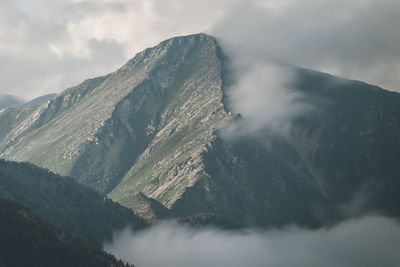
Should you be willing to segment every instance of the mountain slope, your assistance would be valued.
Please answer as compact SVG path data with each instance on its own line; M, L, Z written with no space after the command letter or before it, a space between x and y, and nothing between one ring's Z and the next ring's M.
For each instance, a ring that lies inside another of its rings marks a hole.
M156 198L168 206L168 202L172 203L202 175L200 154L207 142L211 141L213 131L231 119L232 115L225 112L221 99L222 97L221 63L218 57L218 49L215 39L203 34L168 40L153 48L143 51L119 70L106 76L88 80L76 87L69 89L53 100L39 107L14 111L6 111L0 115L0 124L11 124L1 135L1 156L11 160L29 161L64 175L69 174L82 183L104 193L112 191L122 181L131 183L134 176L138 178L134 181L141 183L141 187L133 191L143 191L149 197ZM187 179L185 174L173 183L162 183L156 186L167 186L169 196L162 196L167 192L150 194L147 189L143 190L151 179L153 183L157 180L147 175L147 171L152 161L161 162L161 174L164 168L171 169L177 164L185 164L189 159L199 165L193 172L193 179ZM154 149L163 153L147 157L149 151ZM174 161L169 161L171 152L175 152ZM138 176L134 173L139 169L144 175Z
M398 152L400 148L400 94L384 90L361 82L342 79L326 74L298 68L296 87L314 102L315 112L297 118L293 124L292 134L289 142L298 153L320 187L326 194L328 198L339 205L345 203L344 209L351 213L376 212L398 217L400 212L394 203L398 202L398 195L400 191L400 165L398 161Z
M92 245L101 247L103 242L112 238L113 231L124 228L130 225L134 228L141 228L145 226L145 222L134 214L129 210L103 197L97 193L83 186L76 183L72 178L59 176L46 170L27 163L23 163L7 162L0 159L0 197L5 198L10 198L21 202L26 205L31 207L33 212L39 215L46 220L58 226L69 229L73 234L88 241Z
M198 108L213 104L209 98L204 98L202 94L214 94L215 102L223 95L215 89L220 85L218 66L219 62L216 56L216 44L214 39L205 35L196 35L166 41L154 48L143 51L119 70L107 76L89 80L74 88L69 89L48 104L43 105L30 112L30 116L25 118L21 113L15 115L20 121L17 127L6 133L2 147L1 156L11 160L29 161L52 170L63 175L72 175L81 182L92 187L101 192L108 193L117 185L136 160L160 130L173 131L182 121L175 115L183 116L185 111L182 104L193 105ZM223 107L221 103L209 111L205 108L198 117L198 121L209 115L222 119L208 120L217 126L225 119L219 114ZM196 121L190 121L191 125L187 125L175 133L175 138L189 127L196 124ZM196 95L203 102L192 99ZM9 114L2 114L0 122ZM199 135L199 128L193 135ZM217 114L211 114L215 109Z
M110 118L105 122L103 127L95 136L93 141L88 143L85 149L71 173L81 181L108 194L112 189L116 192L134 182L137 191L143 191L147 196L161 200L162 196L146 187L151 180L155 183L154 177L160 173L148 174L149 170L154 171L158 166L162 166L162 170L169 169L178 164L184 164L190 155L196 161L204 143L210 140L212 130L230 120L230 115L225 112L220 102L221 96L220 63L216 55L216 43L213 38L203 35L199 35L169 40L148 51L146 58L155 58L162 50L163 57L149 73L145 81L135 88L120 102L116 106ZM153 188L166 187L169 192L178 193L178 195L165 197L166 201L173 201L179 197L179 191L194 183L187 177L175 177L173 184L162 181L158 184L154 184ZM98 182L109 182L109 186L94 184ZM123 184L118 189L114 189L122 180ZM148 152L158 151L157 155ZM99 181L97 177L105 177ZM106 161L108 166L103 167Z
M69 233L50 224L33 215L29 209L18 202L6 199L0 199L0 266L8 267L15 266L83 266L87 267L92 266L100 267L101 266L127 266L122 262L117 260L112 256L102 251L94 249L88 246L82 241L72 237Z

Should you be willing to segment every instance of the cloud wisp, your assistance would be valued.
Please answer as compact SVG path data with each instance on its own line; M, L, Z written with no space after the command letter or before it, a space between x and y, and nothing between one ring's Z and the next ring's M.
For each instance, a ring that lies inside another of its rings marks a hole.
M292 266L305 267L313 266L336 267L373 267L377 266L394 267L400 265L400 256L397 252L400 248L400 226L397 221L382 217L369 216L347 221L329 229L306 230L295 227L288 227L282 230L270 230L264 231L250 230L243 232L230 232L213 229L198 229L172 224L163 224L157 225L148 230L133 234L127 230L116 234L112 243L104 244L105 249L117 257L134 263L140 267L154 267L159 266L172 267L184 267L188 266L197 267L209 266L254 267L288 267Z
M292 68L276 64L266 61L251 62L241 61L239 57L232 61L232 70L236 82L226 91L228 103L233 112L240 114L245 120L239 120L225 129L220 133L227 138L234 138L249 134L253 134L257 135L259 131L268 130L274 134L283 135L288 134L291 126L291 122L295 117L308 112L312 110L312 104L306 102L304 97L301 92L292 88L295 78Z

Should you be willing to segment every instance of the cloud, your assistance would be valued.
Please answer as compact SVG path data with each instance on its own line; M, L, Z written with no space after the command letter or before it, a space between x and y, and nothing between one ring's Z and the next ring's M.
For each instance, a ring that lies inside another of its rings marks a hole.
M189 227L172 224L163 224L157 225L148 230L133 234L127 230L116 234L112 243L104 244L105 249L117 257L131 262L140 267L171 266L175 267L198 266L265 267L287 267L291 266L304 267L314 266L335 267L373 267L377 266L394 267L400 265L400 256L398 252L400 245L400 227L397 221L383 217L370 216L344 222L330 229L306 230L292 226L282 230L271 230L265 231L249 230L242 232L235 232L221 231L214 229L194 229Z
M259 2L242 3L234 7L215 26L212 31L219 39L231 56L239 55L251 59L279 60L279 61L323 71L343 76L362 80L380 85L392 90L400 90L400 46L396 45L400 42L400 30L398 26L400 14L400 2L395 0L376 1L378 0L339 1L327 0L316 1L310 0L295 1L287 1L283 8L278 11L271 9L266 5Z
M257 135L261 130L268 130L273 132L274 134L285 135L289 133L291 121L295 117L313 110L313 106L305 101L305 97L298 91L292 89L295 75L290 67L280 65L256 60L247 61L240 57L236 57L231 63L235 79L236 82L227 90L228 104L233 112L241 114L245 120L239 120L225 129L220 133L226 138L234 138L249 134L253 134Z
M66 32L65 26L55 12L50 9L53 5L45 6L38 4L33 7L29 5L29 14L17 6L14 1L9 0L0 2L0 93L16 95L28 99L48 93L59 92L82 81L87 78L105 74L121 65L126 60L120 45L112 41L102 41L90 40L87 44L93 58L85 59L66 55L62 60L49 48L52 41L62 39ZM71 13L65 12L63 16L68 17Z
M72 9L80 16L79 20L71 21L66 24L68 34L63 38L51 44L52 51L61 57L68 54L79 57L90 57L90 51L86 45L90 40L107 41L113 40L121 45L127 57L131 57L136 53L148 47L153 46L165 39L178 35L182 35L196 33L205 31L211 28L224 13L225 8L239 1L236 0L230 1L225 0L211 1L210 0L198 2L199 1L176 0L167 2L160 0L105 0L101 1L87 0L81 0L72 2Z
M250 59L278 59L282 61L367 81L394 90L400 90L400 46L400 31L398 24L400 2L396 0L358 0L354 1L336 0L286 0L282 1L268 0L207 0L203 1L173 0L168 2L160 0L62 0L58 1L44 0L5 0L0 2L0 92L24 96L29 98L52 92L58 92L87 78L111 72L141 50L173 36L202 32L207 32L217 36L230 56L234 57L238 55Z
M214 2L210 0L201 2L178 0L168 2L157 0L101 0L97 1L85 0L66 0L60 1L38 0L33 3L25 0L8 0L0 2L0 92L22 96L30 98L47 93L59 92L82 81L87 78L108 73L115 70L142 49L155 45L165 39L178 35L190 34L205 31L210 28L223 14L226 6L236 1L220 0Z
M315 1L311 0L288 0L279 5L273 5L271 1L237 2L215 25L211 31L218 39L231 61L235 82L228 92L231 109L246 118L227 128L222 134L226 137L233 137L251 133L256 134L260 130L269 129L281 135L289 134L291 120L296 116L315 110L317 103L306 98L299 92L291 89L295 77L289 67L281 66L299 66L327 72L348 78L357 79L382 86L388 89L400 91L400 46L394 45L400 43L400 31L398 26L400 14L400 2L394 1L359 0L350 2L343 0L334 1L328 0Z

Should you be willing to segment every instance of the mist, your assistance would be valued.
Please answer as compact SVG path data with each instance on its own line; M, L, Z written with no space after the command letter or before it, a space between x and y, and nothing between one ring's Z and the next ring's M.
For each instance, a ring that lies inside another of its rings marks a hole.
M333 267L374 267L379 266L392 267L399 266L400 262L400 226L398 222L392 219L376 216L367 216L362 218L349 220L329 229L309 230L299 228L295 226L289 226L280 230L272 229L263 231L259 230L247 230L239 232L224 231L210 228L202 229L168 223L158 224L145 231L133 233L128 229L115 234L112 242L104 244L105 250L139 267L154 267L158 266L171 267L205 267L223 266L238 267L276 267L304 267L316 266Z
M393 91L400 91L400 67L398 57L400 48L391 44L399 43L398 20L400 8L400 1L388 0L383 1L367 0L350 1L340 0L334 1L330 0L312 1L285 0L279 5L270 1L240 1L228 7L224 14L208 32L217 38L224 51L230 59L230 69L235 82L227 91L229 104L232 111L241 114L244 119L227 128L222 135L229 138L258 133L266 129L278 135L285 136L289 134L292 118L314 111L319 103L312 102L293 87L295 76L291 67L303 67L325 72L335 75L379 85Z
M263 130L267 130L278 135L285 136L289 134L291 126L291 121L297 116L304 114L313 110L313 104L305 98L301 92L293 88L295 76L291 67L280 65L271 61L267 61L246 62L239 57L232 61L231 70L236 81L226 91L228 105L233 112L241 115L245 119L237 121L221 131L222 136L226 138L237 138L246 135L256 135Z

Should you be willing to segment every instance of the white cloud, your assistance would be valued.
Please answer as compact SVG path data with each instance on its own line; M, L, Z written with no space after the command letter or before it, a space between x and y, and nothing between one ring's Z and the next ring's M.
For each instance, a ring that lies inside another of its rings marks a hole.
M291 120L296 116L311 111L312 107L305 102L303 96L300 92L293 90L292 86L294 75L291 68L268 63L261 61L255 61L247 62L242 58L238 57L237 60L232 61L234 75L237 81L227 93L230 106L235 113L240 113L245 119L231 125L221 133L227 138L234 138L249 134L256 134L261 130L267 129L277 134L284 135L289 133Z
M89 41L86 48L93 57L89 59L83 59L68 55L60 59L48 46L56 40L63 39L67 34L67 21L73 17L67 5L61 1L56 3L47 0L37 1L35 6L27 9L22 9L23 3L16 5L15 1L8 0L0 2L0 93L14 94L27 99L49 93L59 92L88 78L97 75L105 74L113 70L126 61L126 57L122 54L120 45L113 42L97 42L93 40Z
M74 9L81 16L79 20L67 23L67 35L63 38L51 44L51 48L59 57L68 54L79 57L90 57L90 51L87 45L89 41L94 39L100 41L114 41L120 44L123 48L127 57L131 57L137 52L173 36L178 35L190 34L209 30L224 13L224 9L236 1L193 1L177 0L168 2L159 0L129 1L127 0L107 0L99 1L81 0L75 2Z

